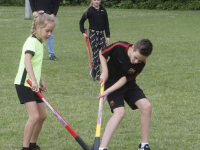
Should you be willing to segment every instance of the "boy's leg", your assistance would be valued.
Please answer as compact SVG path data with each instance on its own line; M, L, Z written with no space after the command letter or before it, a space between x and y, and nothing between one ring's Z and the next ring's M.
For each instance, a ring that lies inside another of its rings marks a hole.
M38 104L34 101L35 102L29 102L25 103L25 106L28 113L29 118L25 126L24 132L24 136L23 147L29 147L30 140L32 136L35 126L39 118L39 113L37 105Z
M100 147L108 147L108 145L112 136L117 128L119 124L123 118L125 114L125 110L124 107L117 107L119 108L115 108L113 111L113 114L109 121L108 122L105 129L103 136L102 141L100 145Z
M34 128L33 133L31 138L30 143L36 143L40 132L44 121L46 117L46 113L44 105L44 103L37 103L37 105L39 113L39 118Z
M145 98L139 100L134 104L140 109L141 113L141 127L142 139L142 143L148 143L149 141L150 126L151 124L151 105L149 101Z

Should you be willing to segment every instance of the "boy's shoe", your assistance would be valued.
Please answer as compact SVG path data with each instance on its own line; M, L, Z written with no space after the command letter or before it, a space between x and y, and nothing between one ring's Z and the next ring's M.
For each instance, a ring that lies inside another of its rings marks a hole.
M53 54L49 57L50 60L54 60L54 61L58 60L56 56Z
M94 70L91 70L90 73L90 75L93 79L95 81L96 74Z
M148 144L147 144L142 148L141 149L141 144L139 144L139 149L137 150L150 150L150 148Z

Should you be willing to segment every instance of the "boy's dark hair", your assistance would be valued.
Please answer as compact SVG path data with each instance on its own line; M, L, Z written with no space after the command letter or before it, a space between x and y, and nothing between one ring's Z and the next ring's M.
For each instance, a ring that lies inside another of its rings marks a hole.
M149 56L152 52L153 46L150 40L148 39L142 39L138 41L134 46L134 51L138 50L140 53L141 54L145 56Z

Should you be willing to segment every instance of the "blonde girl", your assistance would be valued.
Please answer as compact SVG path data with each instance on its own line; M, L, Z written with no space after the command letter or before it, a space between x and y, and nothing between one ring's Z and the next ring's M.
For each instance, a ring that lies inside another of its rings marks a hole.
M37 92L40 90L47 91L47 87L41 75L42 64L43 56L43 50L44 42L50 37L53 30L55 26L55 22L54 17L44 13L43 11L39 11L38 16L34 19L31 31L32 35L28 37L23 46L19 68L14 82L19 100L21 104L24 104L28 114L28 120L25 126L23 140L23 148L20 150L40 150L40 147L36 143L44 121L46 117L46 113L43 101L39 98L35 92ZM27 79L30 79L32 82L32 88L26 82Z
M99 65L100 65L99 55L99 51L105 48L107 43L108 45L110 41L110 33L108 17L106 9L99 4L101 4L101 0L91 0L91 2L90 6L86 9L81 18L79 23L80 25L80 30L84 38L88 37L87 36L85 33L84 23L88 18L89 22L89 39L90 43L93 53L93 71L89 73L91 75L93 79L99 80L100 74L100 69ZM106 36L107 37L105 40L104 32L105 30Z

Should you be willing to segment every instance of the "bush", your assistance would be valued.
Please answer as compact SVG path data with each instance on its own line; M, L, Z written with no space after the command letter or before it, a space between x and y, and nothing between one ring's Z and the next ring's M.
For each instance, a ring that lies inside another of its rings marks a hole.
M0 5L3 6L1 5L8 6L25 6L25 1L23 0L0 0Z
M106 7L118 8L129 9L154 9L173 10L179 10L177 9L184 10L200 10L200 0L102 0L102 5ZM60 5L65 6L70 6L85 5L89 5L91 1L92 0L61 0L61 1ZM9 6L24 6L25 4L25 0L0 0L0 5Z
M91 2L88 0L61 0L61 3L59 3L63 6L70 6L83 5L89 4Z
M130 9L133 8L133 4L132 0L122 0L118 5L117 3L117 7L122 8Z

